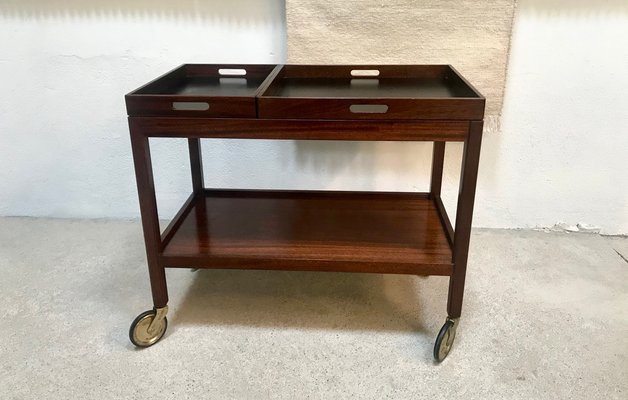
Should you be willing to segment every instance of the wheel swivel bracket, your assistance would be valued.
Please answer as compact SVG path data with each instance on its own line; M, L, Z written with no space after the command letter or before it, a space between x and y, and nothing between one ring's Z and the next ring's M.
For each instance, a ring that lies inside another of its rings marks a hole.
M455 318L447 317L447 321L449 321L453 324L451 328L451 333L448 337L447 341L447 345L450 346L453 344L453 340L455 339L455 335L459 322L460 318Z
M147 330L149 334L153 334L157 330L158 330L168 311L168 307L167 305L161 308L154 308L156 314L152 321Z

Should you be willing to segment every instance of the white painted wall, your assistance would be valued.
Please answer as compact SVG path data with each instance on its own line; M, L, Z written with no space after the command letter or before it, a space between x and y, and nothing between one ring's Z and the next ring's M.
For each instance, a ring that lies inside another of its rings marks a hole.
M137 217L138 206L123 95L136 87L184 62L210 63L214 62L279 63L285 60L285 29L283 0L236 0L228 2L217 0L91 0L0 0L0 91L4 94L0 104L0 215L20 215L70 217ZM161 201L166 215L172 214L179 197L188 189L185 149L176 142L163 141L154 147ZM230 159L231 163L239 164L238 159Z
M282 62L285 58L285 25L281 0L239 0L228 3L216 0L147 1L0 1L0 77L0 88L6 97L0 103L0 214L67 217L137 217L138 210L125 114L123 95L143 82L183 62ZM551 226L558 222L601 225L604 233L628 233L628 94L628 5L623 1L520 0L515 25L501 132L486 132L484 143L474 225L507 228ZM208 186L385 190L426 190L432 146L419 143L394 143L231 141L208 140L204 142L206 182ZM190 187L185 142L176 140L157 140L152 143L160 208L166 217L173 214ZM448 146L445 199L452 205L457 189L460 145Z
M479 187L477 225L486 226L528 227L547 226L560 222L571 224L584 223L600 226L605 234L628 234L628 3L624 0L589 1L583 0L520 0L513 33L501 133L486 136L481 164L482 174Z

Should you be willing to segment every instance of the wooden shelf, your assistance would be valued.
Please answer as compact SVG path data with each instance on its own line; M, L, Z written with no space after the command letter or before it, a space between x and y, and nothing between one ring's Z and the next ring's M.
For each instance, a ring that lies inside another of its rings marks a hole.
M340 192L237 190L205 190L204 195L191 198L171 224L164 235L160 259L164 266L179 267L344 271L438 275L452 275L452 251L435 204L424 193Z

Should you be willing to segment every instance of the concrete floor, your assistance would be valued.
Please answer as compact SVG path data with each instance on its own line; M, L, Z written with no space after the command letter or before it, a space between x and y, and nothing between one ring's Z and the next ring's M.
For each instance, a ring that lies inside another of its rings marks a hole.
M433 341L445 317L446 278L355 274L206 270L169 270L170 307L168 332L162 341L149 349L135 350L127 338L130 321L151 305L140 225L136 222L85 221L0 218L0 292L5 300L0 308L0 399L97 399L118 398L291 399L391 398L540 399L628 399L628 264L618 253L628 259L628 239L602 237L595 235L493 230L475 230L473 235L464 311L454 350L442 365L434 365L431 354Z

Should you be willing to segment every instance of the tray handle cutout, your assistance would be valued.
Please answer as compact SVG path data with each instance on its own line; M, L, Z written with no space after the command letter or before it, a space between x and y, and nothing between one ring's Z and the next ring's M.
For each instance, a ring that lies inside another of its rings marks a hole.
M182 111L205 111L209 110L210 106L207 102L173 102L172 105L173 110Z
M219 75L224 76L245 76L247 72L246 71L245 69L224 68L219 68L218 71Z
M351 70L351 76L358 77L376 77L380 75L380 71L375 69L371 70L367 70L353 69L355 70Z
M381 104L354 104L350 106L350 112L358 114L362 113L371 114L378 114L387 113L389 106Z

